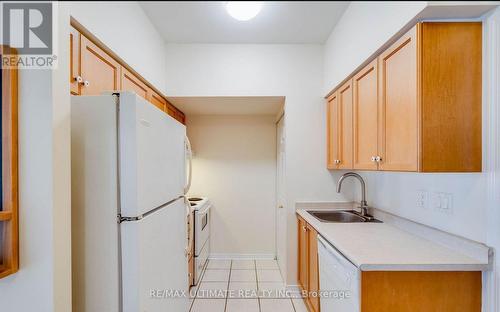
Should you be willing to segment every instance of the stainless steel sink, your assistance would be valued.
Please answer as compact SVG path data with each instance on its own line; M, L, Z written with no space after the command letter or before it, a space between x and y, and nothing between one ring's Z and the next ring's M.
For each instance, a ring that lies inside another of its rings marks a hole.
M362 216L357 212L353 210L339 210L337 211L307 211L312 215L320 221L322 222L339 223L353 223L374 222L382 222L371 217L366 217Z

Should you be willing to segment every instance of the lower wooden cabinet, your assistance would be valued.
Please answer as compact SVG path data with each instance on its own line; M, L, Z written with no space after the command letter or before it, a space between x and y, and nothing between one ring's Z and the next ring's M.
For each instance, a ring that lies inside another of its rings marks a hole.
M422 271L366 271L361 274L361 312L440 312L449 311L472 312L480 312L482 303L482 273L478 271L474 272L466 272L454 271L450 272Z
M298 217L298 281L307 307L310 312L320 312L319 285L319 267L318 258L317 231L300 217Z

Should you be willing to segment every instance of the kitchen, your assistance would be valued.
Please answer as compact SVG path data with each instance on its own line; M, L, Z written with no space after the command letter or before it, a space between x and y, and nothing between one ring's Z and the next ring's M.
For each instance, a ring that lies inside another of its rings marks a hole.
M0 279L1 297L7 311L29 311L35 306L44 311L77 311L78 291L74 284L75 245L70 236L75 233L74 203L79 197L74 182L73 121L73 98L125 90L136 92L140 105L149 111L148 101L165 113L161 117L186 133L193 148L180 163L192 157L192 182L187 197L207 197L211 204L210 253L205 273L210 272L207 285L229 290L233 281L244 289L268 289L283 285L290 293L288 298L184 298L193 311L238 311L238 304L257 311L304 311L329 311L327 300L296 299L299 289L311 290L322 281L322 258L332 247L363 272L392 272L387 266L399 267L402 272L415 272L424 267L431 272L467 272L460 280L471 311L498 311L498 264L493 252L498 248L498 139L498 7L498 3L369 2L333 3L264 3L255 18L244 22L233 19L226 10L225 3L98 3L70 2L56 5L58 67L51 70L19 70L19 271ZM411 53L440 46L433 43L432 22L443 21L447 23L479 24L481 29L443 29L447 36L455 35L464 47L456 54L464 68L447 74L450 80L431 81L440 74L428 70L450 62L443 54L426 59ZM346 178L337 194L337 184L342 175L353 170L364 179L368 213L383 223L326 223L306 211L357 210L363 195L358 179ZM400 116L384 127L373 117L384 99L396 99L400 96L418 100L405 102L404 108L386 106L386 113ZM362 116L362 124L353 117L351 127L344 119L349 110L337 109L339 103L362 101L353 95L363 87L372 110L359 111L353 103L351 116ZM362 311L376 311L377 305L362 303L382 296L366 291L363 281L360 303ZM413 276L390 282L393 276L362 275L401 289L398 282L412 281ZM421 86L431 97L406 87L414 77L431 77ZM396 71L404 77L393 80L390 65L403 65L413 71ZM427 119L403 112L420 107L429 114ZM439 112L435 98L458 106ZM23 292L31 288L40 289L31 300L23 300ZM398 89L383 89L381 81L401 82ZM406 161L389 168L391 156ZM421 132L419 145L407 139ZM435 87L448 82L445 96ZM280 271L281 282L265 271ZM376 144L386 139L386 152ZM426 293L429 304L438 299ZM101 64L108 66L104 72L95 69ZM300 235L305 225L308 240ZM185 150L184 139L176 148ZM181 186L176 196L185 195ZM255 278L242 271L253 271ZM379 250L370 249L374 241ZM72 59L79 50L85 53ZM321 266L302 265L318 262ZM447 151L444 142L452 143Z

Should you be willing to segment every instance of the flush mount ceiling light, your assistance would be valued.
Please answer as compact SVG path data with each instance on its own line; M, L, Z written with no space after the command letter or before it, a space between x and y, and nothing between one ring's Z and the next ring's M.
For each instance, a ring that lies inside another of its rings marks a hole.
M228 1L226 4L226 9L229 14L234 18L240 21L247 21L255 17L260 11L262 7L262 2L258 1Z

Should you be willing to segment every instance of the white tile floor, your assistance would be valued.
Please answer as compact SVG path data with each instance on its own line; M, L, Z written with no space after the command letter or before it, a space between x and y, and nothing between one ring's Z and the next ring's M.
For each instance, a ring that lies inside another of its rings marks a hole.
M190 312L303 312L307 311L302 299L296 299L296 294L285 293L285 285L281 276L277 262L273 260L210 260L204 273L201 281L195 290L191 289L195 296L192 300Z

